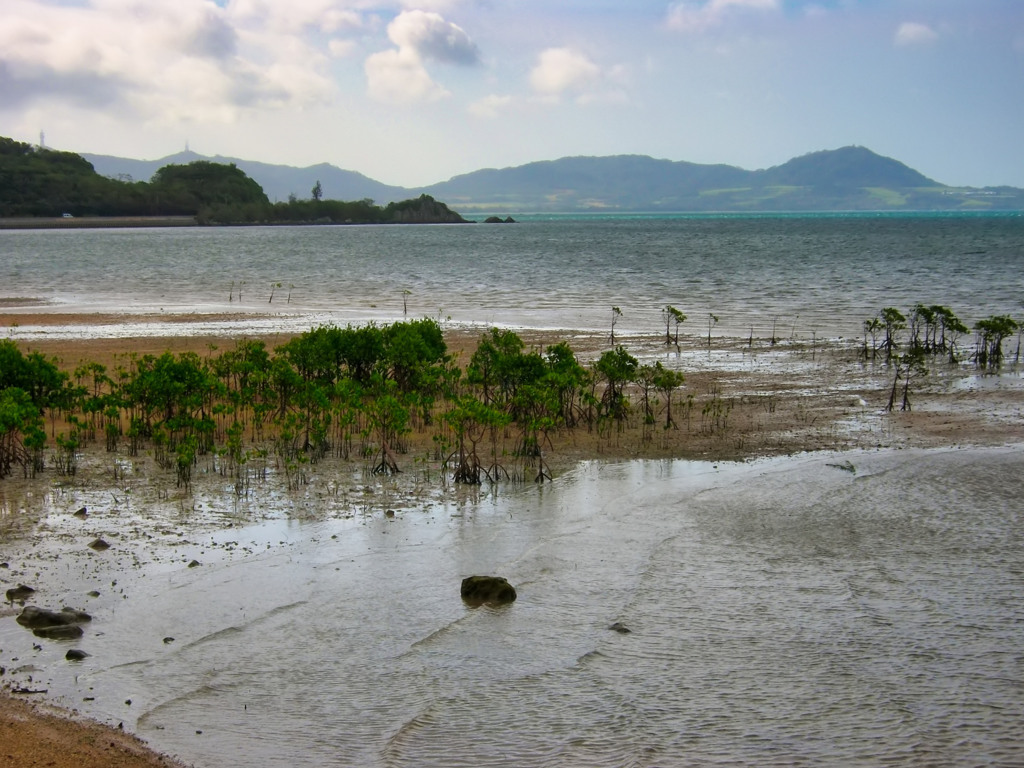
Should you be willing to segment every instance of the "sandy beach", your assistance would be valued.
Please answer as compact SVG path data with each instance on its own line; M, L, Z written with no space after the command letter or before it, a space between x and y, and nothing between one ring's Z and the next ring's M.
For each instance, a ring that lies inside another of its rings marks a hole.
M665 343L662 335L620 338L617 342L643 361L664 359L686 373L685 391L699 404L715 397L729 403L728 426L722 429L649 430L635 423L614 440L603 440L582 430L554 436L548 460L557 475L584 459L679 458L731 461L815 451L880 448L931 448L947 446L996 446L1019 442L1024 424L1024 383L1018 366L1007 365L1000 375L981 373L968 366L933 365L927 377L914 390L912 411L885 411L892 374L883 364L864 361L855 342L718 338L688 338L678 349ZM85 721L31 703L31 693L13 697L1 677L6 693L0 699L0 765L105 766L172 765L171 759L148 752L139 741L115 728ZM236 338L188 335L189 316L183 315L179 335L130 338L55 338L19 343L23 351L38 351L70 370L86 360L114 367L125 355L191 351L202 354L234 345ZM524 331L519 334L531 349L567 340L584 363L594 360L611 343L605 335ZM119 322L119 317L34 313L30 315L0 314L0 325L88 326ZM447 330L448 349L463 365L480 339L479 330ZM8 531L0 530L0 539L23 534L24 526L8 521ZM284 335L261 336L271 348L287 339ZM164 479L166 493L176 493L172 476ZM45 475L34 483L44 485L52 479ZM0 572L0 582L7 589L9 579Z

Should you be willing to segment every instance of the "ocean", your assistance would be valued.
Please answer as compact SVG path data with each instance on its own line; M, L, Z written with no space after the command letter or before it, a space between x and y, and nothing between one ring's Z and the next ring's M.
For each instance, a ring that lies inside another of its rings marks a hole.
M689 316L681 331L698 336L707 333L747 336L859 337L864 321L889 305L906 312L917 303L945 305L969 325L992 314L1019 314L1024 300L1024 215L808 216L544 219L497 225L204 228L123 230L0 231L0 300L28 299L48 311L259 313L265 317L238 323L220 319L198 330L213 333L227 329L302 330L316 324L391 322L407 317L431 317L452 325L607 330L618 306L616 331L627 335L656 332L663 324L662 309L670 304ZM18 336L29 339L33 330L25 323ZM167 330L156 325L145 332L159 334ZM121 333L138 333L130 324Z
M91 655L79 663L63 659L69 643L38 640L0 611L0 662L9 684L46 690L46 699L134 732L194 766L522 766L939 766L1024 764L1024 600L1024 441L1002 447L826 452L740 462L589 461L543 485L508 485L417 495L392 479L366 477L356 468L292 494L274 482L241 501L214 477L198 482L192 497L135 495L130 474L117 485L83 477L45 486L0 482L0 581L33 583L45 607L74 606L94 616L78 646ZM0 232L0 292L7 305L31 304L45 311L209 312L211 333L229 326L220 313L244 308L272 328L432 316L454 324L604 330L616 305L622 334L663 332L660 308L670 303L690 316L683 328L702 336L713 313L715 334L859 337L863 321L884 306L945 303L969 325L989 314L1020 314L1024 283L1024 218L968 217L705 218L544 221L470 227L262 228L200 230ZM518 589L517 602L500 608L470 608L458 597L461 578L478 573L502 574ZM117 334L117 327L20 325L7 334ZM85 545L98 535L114 545L99 555Z

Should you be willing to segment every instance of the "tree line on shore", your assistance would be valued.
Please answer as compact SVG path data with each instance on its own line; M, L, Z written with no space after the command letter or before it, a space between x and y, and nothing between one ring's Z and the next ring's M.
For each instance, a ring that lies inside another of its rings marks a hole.
M371 200L345 201L326 199L318 181L307 200L291 196L287 202L270 202L261 186L233 164L197 161L183 165L172 164L160 168L149 182L100 176L89 162L76 153L52 150L0 137L0 217L105 216L109 217L192 216L201 224L292 223L396 223L424 220L411 214L427 206L429 220L458 221L462 218L428 196L379 206Z
M656 429L677 429L698 413L701 435L725 431L732 405L713 391L696 410L694 394L681 395L685 374L656 362L642 363L614 340L614 322L622 313L614 307L609 349L585 367L567 342L529 351L515 331L493 328L482 336L464 367L449 353L439 324L431 319L355 327L321 326L270 350L262 340L242 339L223 352L122 356L114 370L87 360L69 372L37 352L23 353L12 340L0 340L0 479L20 469L27 478L45 470L51 440L50 464L60 475L74 475L82 448L96 442L112 453L150 451L160 467L174 471L178 484L188 487L199 457L205 457L243 493L274 464L292 487L305 483L307 467L329 455L362 460L374 474L396 474L414 432L426 438L444 479L470 484L507 479L551 479L545 455L554 434L582 428L604 439L622 431L630 420L640 421L645 441ZM882 360L893 370L888 410L902 394L902 409L909 410L911 386L927 374L927 358L961 362L960 340L969 330L947 307L918 305L907 315L890 306L864 323L863 359ZM1008 316L993 316L975 323L976 340L971 360L988 371L1003 363L1003 341L1018 332L1017 360L1022 326ZM679 347L679 328L687 316L670 305L665 307L665 344Z
M363 460L374 474L398 473L412 431L429 436L430 452L446 479L472 484L503 479L551 479L545 455L553 430L584 428L606 434L621 427L632 410L625 386L640 381L643 423L652 429L657 415L667 428L678 427L671 406L684 376L657 363L643 365L620 346L608 351L587 368L566 342L530 351L515 331L494 329L485 334L463 368L448 351L439 323L428 319L384 325L315 328L270 351L261 340L239 340L232 348L205 356L192 352L124 356L114 370L87 361L68 373L37 352L22 353L12 340L0 341L0 478L20 468L26 478L45 470L49 437L53 440L50 465L61 475L74 475L80 450L94 441L113 453L150 451L160 467L174 471L179 485L188 486L199 457L208 456L241 494L274 463L292 487L306 482L306 467L328 455Z

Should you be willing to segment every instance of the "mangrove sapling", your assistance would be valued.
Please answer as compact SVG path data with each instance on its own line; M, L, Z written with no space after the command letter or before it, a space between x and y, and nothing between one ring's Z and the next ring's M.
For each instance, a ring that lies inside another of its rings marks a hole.
M713 314L709 312L708 327L708 331L707 342L709 353L711 348L711 334L713 326L719 322L719 318Z
M701 434L710 436L727 429L728 419L733 406L732 399L726 400L721 398L718 385L713 385L710 391L710 398L704 405L701 412Z
M484 467L477 453L477 445L491 426L496 427L509 423L506 415L470 396L456 398L450 410L443 415L443 420L454 432L456 443L455 450L445 458L443 466L453 468L453 479L455 483L479 485L485 475L492 482L497 481L497 472L502 470L494 457L494 474Z
M612 309L611 323L610 338L610 342L613 346L615 343L615 328L618 319L623 314L618 306L613 306Z
M864 341L863 356L866 361L869 354L868 335L871 339L870 348L870 356L873 361L876 357L879 346L877 337L883 326L879 316L875 315L871 319L864 321Z
M675 390L684 385L685 377L682 372L665 368L658 361L655 365L653 384L657 391L662 394L665 400L665 410L666 418L663 429L678 428L672 416L672 396Z
M637 373L635 381L640 390L640 397L643 414L643 439L646 443L650 438L650 428L655 422L654 407L658 404L652 393L655 389L654 380L656 373L655 365L645 364L639 367ZM655 364L661 366L660 360Z
M46 439L43 418L38 407L33 403L28 393L19 387L7 387L0 390L0 480L11 473L15 465L20 465L25 477L34 476L38 468L42 468L34 458L37 452L41 455Z
M670 345L674 344L678 349L679 345L679 327L686 319L686 315L672 305L666 305L662 312L665 317L666 328L665 341L666 345ZM675 330L674 339L670 332L670 323L675 322Z
M891 412L894 408L899 382L903 380L901 411L911 411L910 394L910 388L912 381L927 375L924 350L920 347L910 349L904 353L893 357L895 372L889 400L885 410Z
M893 356L898 345L898 335L900 331L906 328L906 318L900 311L891 307L881 309L881 321L883 325L885 335L882 346L886 353L886 364L890 363Z
M625 385L636 378L639 362L626 351L621 345L612 350L606 351L595 364L595 370L600 378L606 383L601 402L603 415L612 417L618 423L621 431L623 421L628 413L629 403L624 391Z
M982 367L997 368L1001 364L1003 355L1002 343L1005 338L1012 335L1018 330L1019 326L1017 322L1007 315L993 316L979 321L974 325L979 337L976 355L978 364Z
M933 344L933 353L948 352L948 360L950 364L956 363L956 344L960 336L969 333L969 329L949 308L939 305L933 305L930 309L934 313L937 337Z
M276 283L271 283L271 290L269 298L268 303L272 303L275 293L276 289L283 287L281 282Z
M935 322L935 312L930 308L918 302L910 313L909 318L909 347L914 348L920 348L926 353L930 353L932 349L932 335Z
M408 313L407 302L408 297L411 293L411 291L407 289L403 289L402 293L403 305L403 316L407 316Z

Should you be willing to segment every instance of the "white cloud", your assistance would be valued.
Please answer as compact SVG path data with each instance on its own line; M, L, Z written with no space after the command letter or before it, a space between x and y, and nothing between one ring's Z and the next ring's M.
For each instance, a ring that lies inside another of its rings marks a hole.
M556 98L567 92L583 92L599 83L602 69L584 54L570 48L550 48L540 53L537 63L530 74L530 85L540 94L549 97Z
M386 103L401 104L435 101L451 94L432 79L423 62L429 61L468 66L479 64L479 51L465 31L457 25L447 22L440 14L419 10L401 12L387 27L388 37L398 48L376 53L367 58L364 68L367 76L368 92L372 98Z
M462 65L474 65L479 63L479 50L462 28L446 21L439 14L420 10L404 11L388 25L388 36L400 50L410 49L423 59Z
M897 30L895 36L895 43L899 46L914 46L930 44L938 39L938 33L931 27L925 24L913 22L905 22L900 25Z
M780 7L780 0L682 0L669 6L666 22L669 28L685 32L701 32L722 24L735 12L750 11L777 11Z
M402 7L407 10L420 10L442 12L440 13L448 12L463 4L464 0L401 0Z
M470 114L476 117L484 119L495 119L513 103L512 97L507 95L497 95L491 94L469 105L468 110Z
M381 51L368 57L364 67L367 77L368 92L375 100L395 104L412 104L423 102L435 101L451 94L433 80L423 65L422 60L410 49Z
M325 102L333 96L333 84L325 77L327 58L319 43L306 37L292 19L275 28L272 7L257 0L236 0L223 7L208 0L96 0L73 6L61 6L42 0L5 0L4 22L0 27L0 90L4 95L0 108L16 109L30 103L67 103L115 108L140 120L234 120L249 108L275 108ZM322 20L336 29L355 21L337 0L315 0ZM296 0L288 5L310 11L314 0Z

